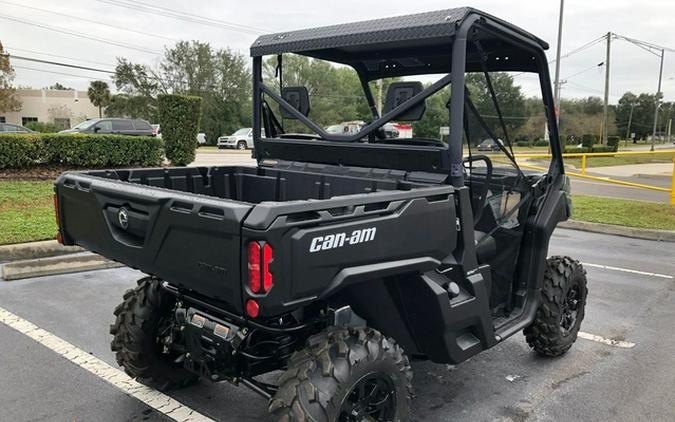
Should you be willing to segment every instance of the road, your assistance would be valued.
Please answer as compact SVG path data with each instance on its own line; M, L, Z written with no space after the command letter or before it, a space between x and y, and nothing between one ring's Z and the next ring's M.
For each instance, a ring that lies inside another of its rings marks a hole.
M551 253L572 255L588 264L589 300L582 331L601 337L635 343L633 348L621 348L580 338L569 353L558 359L541 358L531 352L520 334L456 367L423 362L413 363L415 389L414 412L416 421L636 421L675 421L675 352L675 259L675 244L632 239L559 229L552 238ZM117 421L140 420L159 421L168 419L164 415L34 341L25 334L0 323L0 350L2 374L0 378L0 420L15 421L38 420L94 420ZM141 273L123 268L49 277L0 284L0 307L67 341L116 367L109 345L108 325L112 322L112 310ZM267 421L265 400L243 387L202 382L195 386L173 393L173 397L189 408L216 420L229 421Z
M576 178L572 178L572 192L576 194L656 202L669 203L669 193L600 182ZM206 166L233 165L256 166L256 161L251 156L251 151L202 149L197 151L197 158L190 166ZM662 187L670 187L670 178L662 177L618 177L618 179Z

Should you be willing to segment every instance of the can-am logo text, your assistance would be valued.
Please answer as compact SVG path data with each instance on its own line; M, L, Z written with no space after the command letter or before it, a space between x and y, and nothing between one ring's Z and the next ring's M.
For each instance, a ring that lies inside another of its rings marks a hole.
M339 233L322 236L314 237L311 242L309 249L310 253L332 249L339 248L348 245L353 245L368 242L374 240L376 234L376 230L375 226L370 228L355 230L349 235L346 233Z

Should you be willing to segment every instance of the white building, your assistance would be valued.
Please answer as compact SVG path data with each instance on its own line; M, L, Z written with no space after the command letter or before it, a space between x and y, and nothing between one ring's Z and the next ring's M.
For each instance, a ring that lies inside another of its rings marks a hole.
M18 89L15 94L21 102L21 109L17 112L0 112L0 122L24 125L29 122L34 121L54 123L64 128L69 128L84 120L99 117L99 109L90 102L86 91L67 90L31 89Z

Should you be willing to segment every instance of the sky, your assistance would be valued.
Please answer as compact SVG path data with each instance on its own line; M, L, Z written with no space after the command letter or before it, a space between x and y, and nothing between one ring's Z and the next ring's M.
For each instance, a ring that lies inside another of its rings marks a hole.
M298 0L275 1L259 0L248 2L221 0L180 1L174 0L62 0L58 1L40 0L0 0L0 40L12 55L29 57L113 70L118 56L136 62L156 65L165 46L170 46L180 39L198 40L211 43L215 47L229 47L248 55L248 49L259 33L284 31L464 6L474 7L513 23L547 41L552 46L547 53L551 61L555 56L560 0L476 0L469 2L426 0L413 1L393 0L382 1L344 0L333 2ZM652 0L639 2L637 7L635 0L565 0L562 53L570 52L610 31L618 34L675 49L675 0ZM625 41L612 40L610 102L615 103L625 91L654 93L657 89L659 57ZM567 81L562 88L562 98L577 98L604 95L604 66L597 66L605 61L605 42L561 60L561 79ZM109 80L107 74L12 59L16 71L15 86L46 87L57 82L78 89L86 89L92 79ZM231 23L227 26L190 22L119 6L125 2L135 5L157 5L187 14L197 15ZM666 52L662 88L666 100L675 100L675 52ZM537 86L525 82L523 86L526 96L538 95ZM76 36L46 29L43 26L80 34ZM96 40L105 39L119 45L102 43ZM551 79L555 70L551 64Z

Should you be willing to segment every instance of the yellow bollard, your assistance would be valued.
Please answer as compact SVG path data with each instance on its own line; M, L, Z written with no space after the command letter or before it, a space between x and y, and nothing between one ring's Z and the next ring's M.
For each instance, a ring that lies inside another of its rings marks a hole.
M581 169L581 173L582 175L586 175L586 159L587 157L584 153L582 156Z
M671 183L670 203L671 205L675 206L675 155L672 160L673 160L673 171Z

